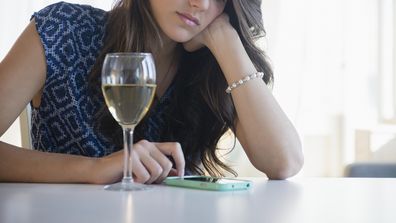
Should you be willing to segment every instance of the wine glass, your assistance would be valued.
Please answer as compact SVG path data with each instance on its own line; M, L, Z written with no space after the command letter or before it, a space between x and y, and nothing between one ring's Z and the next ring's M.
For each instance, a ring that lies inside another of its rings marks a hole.
M101 78L102 84L102 90L107 107L114 118L122 127L123 131L124 151L124 165L123 178L121 182L114 184L105 186L105 190L129 191L149 189L149 185L134 183L132 175L132 162L133 132L135 127L147 112L154 97L156 86L156 73L155 66L152 54L148 53L108 53L105 58L102 70Z

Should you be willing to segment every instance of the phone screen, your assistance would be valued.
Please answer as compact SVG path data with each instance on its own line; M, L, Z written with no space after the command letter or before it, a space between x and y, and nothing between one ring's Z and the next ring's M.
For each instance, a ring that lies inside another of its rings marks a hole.
M227 179L211 177L192 177L190 178L184 178L184 180L197 181L201 182L214 183L224 184L231 183L239 183L241 182L237 180Z

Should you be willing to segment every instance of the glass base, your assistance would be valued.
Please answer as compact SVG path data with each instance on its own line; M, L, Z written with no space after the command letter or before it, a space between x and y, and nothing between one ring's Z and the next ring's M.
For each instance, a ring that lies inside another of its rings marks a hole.
M151 188L151 186L143 184L137 183L130 183L121 182L113 184L109 185L107 185L103 188L106 190L113 191L138 191L147 190Z

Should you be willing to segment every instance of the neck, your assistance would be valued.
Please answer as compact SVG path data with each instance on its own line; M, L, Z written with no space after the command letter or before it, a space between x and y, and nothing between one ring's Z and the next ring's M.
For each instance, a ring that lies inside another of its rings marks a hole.
M174 77L177 70L177 64L178 56L180 52L180 48L177 43L168 39L164 39L162 48L155 50L153 54L155 61L157 77L156 76L157 84L157 97L161 97L170 84Z
M166 37L163 37L163 44L161 48L155 50L153 53L154 58L158 61L161 61L166 60L170 58L177 53L178 49L178 44L170 39Z

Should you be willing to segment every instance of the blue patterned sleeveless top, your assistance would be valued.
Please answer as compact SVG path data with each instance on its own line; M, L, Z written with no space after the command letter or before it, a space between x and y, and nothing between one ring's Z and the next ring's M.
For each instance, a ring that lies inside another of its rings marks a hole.
M105 108L103 99L98 96L89 95L88 76L103 45L107 15L105 11L88 6L61 2L49 6L37 12L32 16L35 20L37 30L41 39L45 52L47 67L47 75L39 108L32 108L32 124L31 135L33 148L44 151L98 157L104 156L121 149L116 147L113 143L98 131L102 127L95 114L99 114L101 109ZM169 102L172 86L165 93L140 125L139 132L135 132L135 140L144 139L151 141L160 141L160 129L164 126L163 113Z

